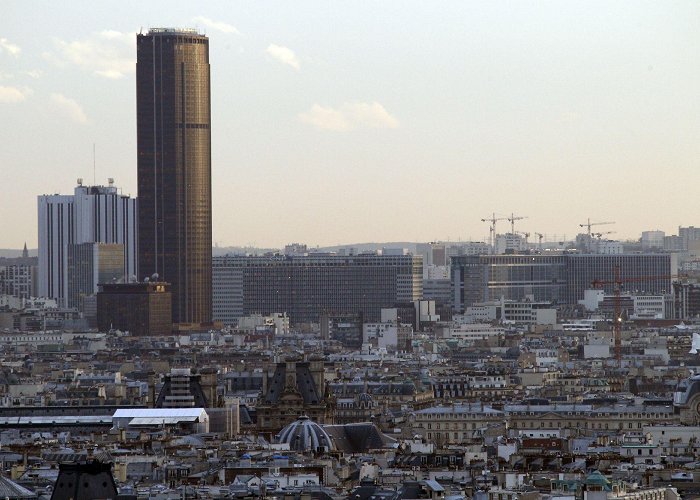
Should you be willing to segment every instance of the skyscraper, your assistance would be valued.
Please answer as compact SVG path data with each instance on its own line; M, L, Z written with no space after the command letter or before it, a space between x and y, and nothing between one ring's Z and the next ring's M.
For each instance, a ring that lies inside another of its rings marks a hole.
M69 274L68 258L71 245L90 243L118 244L123 246L123 276L126 281L137 273L136 264L136 220L137 204L135 199L120 193L111 178L108 186L83 186L80 179L73 195L42 195L38 197L38 296L56 299L61 306L75 306L68 301L71 278ZM93 281L93 288L96 292L97 283Z
M189 29L158 28L137 36L137 123L139 222L139 267L142 277L157 273L160 279L172 283L173 321L177 323L202 323L211 321L212 303L211 170L210 93L210 69L207 37Z

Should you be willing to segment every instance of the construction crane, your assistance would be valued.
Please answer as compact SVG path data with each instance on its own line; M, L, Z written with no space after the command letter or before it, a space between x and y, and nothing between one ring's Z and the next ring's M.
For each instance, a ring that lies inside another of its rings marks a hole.
M491 224L490 229L489 227L490 233L490 243L492 247L492 252L496 253L495 252L495 246L496 226L496 222L509 219L505 217L497 218L494 212L491 218L482 218L481 221L484 222L490 222Z
M589 238L590 238L592 234L591 231L591 227L593 226L604 225L613 224L616 222L591 222L589 217L586 222L588 223L579 224L580 227L587 227L587 234Z
M535 235L537 236L538 240L539 247L540 253L542 250L542 241L544 237L544 234L536 232Z
M622 288L625 283L664 280L671 280L685 277L682 275L650 275L623 279L621 276L620 266L615 266L613 270L614 277L613 280L603 280L597 279L592 282L593 288L603 289L604 285L613 285L614 307L613 325L614 355L619 367L621 367L621 335L622 323L621 296Z
M520 220L525 219L528 217L526 216L516 216L512 213L511 212L511 216L506 219L511 222L511 234L515 234L514 225L516 220Z
M530 238L531 233L527 232L517 231L517 232L513 234L519 234L523 236L524 236L525 244L527 248L528 240L529 236Z
M605 232L597 232L591 233L591 237L592 236L598 239L601 239L603 235L613 234L617 232L615 231L607 231Z

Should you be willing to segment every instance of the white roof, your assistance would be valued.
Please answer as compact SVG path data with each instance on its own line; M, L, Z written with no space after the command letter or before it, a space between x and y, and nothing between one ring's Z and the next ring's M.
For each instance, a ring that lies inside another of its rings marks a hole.
M207 418L208 416L203 408L150 408L146 409L117 409L112 418L151 418L155 419L174 418Z
M130 426L147 426L170 425L175 425L184 422L196 422L199 417L191 416L171 416L167 417L137 417L132 419L129 423Z

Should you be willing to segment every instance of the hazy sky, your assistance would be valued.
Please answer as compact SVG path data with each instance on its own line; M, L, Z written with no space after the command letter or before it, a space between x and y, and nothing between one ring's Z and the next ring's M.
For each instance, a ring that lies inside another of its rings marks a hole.
M700 182L700 1L500 1L246 2L169 2L4 1L0 18L0 247L36 246L36 195L46 193L71 193L79 176L93 182L93 146L96 142L96 182L113 177L126 193L136 194L135 34L150 27L197 27L209 36L212 83L212 117L214 241L220 245L278 246L294 241L323 245L363 241L487 239L489 226L479 220L493 213L527 215L515 229L574 237L586 219L616 221L614 237L638 237L642 230L658 228L674 234L678 225L700 225L698 186Z

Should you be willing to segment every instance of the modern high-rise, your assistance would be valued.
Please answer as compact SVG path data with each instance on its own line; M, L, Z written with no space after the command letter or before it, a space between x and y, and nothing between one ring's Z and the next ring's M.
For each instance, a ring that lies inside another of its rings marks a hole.
M119 244L123 246L123 274L125 282L137 274L136 261L137 246L136 237L137 200L121 193L111 179L108 186L83 186L80 180L72 195L42 195L38 197L38 296L55 299L63 307L68 306L69 288L70 279L68 261L70 246L91 243Z
M97 324L100 331L104 332L114 329L128 332L133 336L155 336L170 335L172 331L172 300L168 283L148 281L146 282L118 283L106 283L101 285L96 297L97 319Z
M361 314L364 320L372 322L379 321L382 308L394 307L398 304L410 304L422 298L422 255L386 255L364 254L352 256L344 256L332 254L312 254L300 256L224 256L214 258L214 319L230 325L243 315L286 312L294 324L312 322L318 322L321 315Z
M529 298L538 302L550 302L561 305L575 305L584 298L584 291L593 287L596 281L602 282L606 294L612 294L617 271L625 284L625 290L643 292L647 294L668 294L671 290L672 260L670 254L649 253L645 254L557 254L551 255L539 254L461 256L451 257L453 304L455 311L461 311L478 302L487 302L501 299L521 301Z
M160 279L171 283L173 320L177 323L205 323L211 321L212 308L211 155L209 42L207 37L189 29L158 28L137 36L137 127L139 218L139 267L142 277L158 274Z
M124 246L119 244L93 243L69 244L67 251L68 286L66 303L68 307L77 308L84 313L85 309L84 300L88 297L94 297L97 293L99 284L125 282L124 261Z

